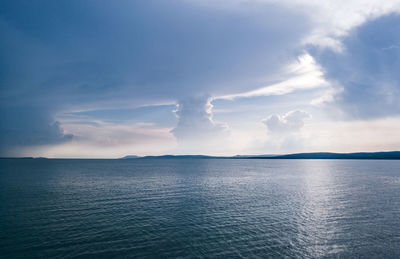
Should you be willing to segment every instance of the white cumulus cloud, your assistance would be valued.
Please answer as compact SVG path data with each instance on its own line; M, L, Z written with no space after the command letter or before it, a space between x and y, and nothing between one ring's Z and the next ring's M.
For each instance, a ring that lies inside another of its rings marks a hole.
M175 137L176 137L182 151L189 152L204 152L211 149L215 151L222 148L221 143L226 142L229 135L229 130L227 125L221 122L214 121L212 115L212 109L211 98L208 96L198 96L196 97L190 97L178 102L177 109L175 113L179 120L177 126L171 131Z
M268 119L263 120L263 122L267 127L269 132L274 133L282 134L282 133L299 131L304 125L304 120L311 117L312 116L308 113L304 111L297 110L295 111L291 111L282 116L278 115L272 115L267 118Z

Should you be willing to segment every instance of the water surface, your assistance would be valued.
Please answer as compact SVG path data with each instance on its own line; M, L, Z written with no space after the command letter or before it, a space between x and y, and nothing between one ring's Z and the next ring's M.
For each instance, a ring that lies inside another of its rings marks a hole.
M0 159L0 256L5 258L18 257L37 257L58 258L82 256L99 257L259 257L372 257L377 258L400 257L400 161L344 160L288 160L176 159L90 160L15 160Z

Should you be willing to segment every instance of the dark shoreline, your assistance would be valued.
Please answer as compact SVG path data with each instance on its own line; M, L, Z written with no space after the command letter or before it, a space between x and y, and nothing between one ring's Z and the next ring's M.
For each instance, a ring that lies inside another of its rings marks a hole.
M400 151L390 151L388 152L368 152L346 153L317 152L313 153L301 153L274 155L248 155L226 156L218 156L196 155L172 155L150 156L128 156L121 158L61 158L29 157L0 157L0 159L33 159L37 160L54 159L108 159L123 160L146 159L344 159L367 160L400 160Z
M358 159L381 160L400 160L400 151L392 151L390 152L369 152L347 153L333 153L327 152L305 153L301 153L278 155L258 155L250 156L252 155L234 156L214 156L192 155L175 155L153 156L149 156L134 158L121 158L124 159L150 159L154 158L169 159L177 158L184 159Z

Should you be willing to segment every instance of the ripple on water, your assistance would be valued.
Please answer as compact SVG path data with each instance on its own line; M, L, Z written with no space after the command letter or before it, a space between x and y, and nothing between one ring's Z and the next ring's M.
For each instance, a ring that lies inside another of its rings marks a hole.
M0 210L2 217L0 224L0 257L56 257L97 256L112 257L116 256L147 257L328 257L400 257L400 161L312 160L245 160L214 159L90 160L4 160L0 160Z

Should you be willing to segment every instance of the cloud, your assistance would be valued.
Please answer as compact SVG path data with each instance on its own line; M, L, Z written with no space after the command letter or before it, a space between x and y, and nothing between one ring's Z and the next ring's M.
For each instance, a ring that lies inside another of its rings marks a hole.
M314 48L311 53L324 69L326 78L334 83L333 88L326 98L334 104L344 110L349 118L362 118L366 119L384 116L395 115L400 112L400 75L399 71L400 63L400 49L393 47L400 43L400 15L391 14L371 21L356 28L342 41L344 50L340 53L327 49Z
M272 115L267 118L268 119L263 120L263 122L267 127L269 132L275 134L284 134L288 132L296 132L300 130L304 125L304 119L309 118L312 116L305 111L301 111L297 110L295 111L291 111L282 116L276 115Z
M40 5L30 1L8 0L0 2L0 107L1 111L0 146L5 152L15 146L27 146L60 143L71 139L69 134L76 135L77 127L67 129L66 122L58 119L64 114L79 111L121 110L143 106L178 103L179 121L173 132L182 146L193 147L188 139L204 136L215 138L224 134L223 125L213 121L209 98L234 98L280 95L325 87L324 96L314 99L313 104L335 102L355 116L368 117L399 113L398 77L399 43L396 15L376 19L399 10L399 1L358 0L346 1L289 0L181 1L83 1L44 1ZM380 106L366 105L377 100ZM199 147L207 141L197 141Z
M314 123L308 123L304 125L302 132L302 137L307 140L305 151L312 152L328 151L335 152L388 151L399 150L400 146L400 122L400 116L389 116L391 117L378 118L363 120L331 121L326 121L322 122L318 121L314 121Z
M1 2L0 21L0 54L2 58L0 65L0 95L1 109L12 112L25 107L24 116L14 117L15 125L6 126L12 128L20 123L28 126L28 117L47 117L36 122L43 122L43 128L62 113L81 110L130 108L163 103L174 103L200 95L216 96L256 89L277 77L281 69L300 53L300 40L308 30L307 17L287 8L271 5L262 5L262 12L253 6L235 10L212 8L197 5L184 1L118 1L111 3L107 1L47 1L40 4L18 0ZM36 110L42 114L33 114L31 107ZM24 138L18 136L16 131L13 139ZM32 145L36 134L31 134Z
M288 65L285 70L286 78L284 81L270 85L262 87L258 89L247 92L216 97L216 99L234 99L239 98L260 96L283 95L288 94L297 90L307 90L316 88L329 86L329 82L326 81L324 77L324 73L320 66L315 62L314 58L307 53L306 53L298 57L296 61Z
M295 110L296 111L291 111L281 116L279 115L271 115L266 119L262 121L267 127L268 131L268 137L264 144L264 149L282 153L299 151L304 145L304 139L300 133L300 131L304 125L304 120L311 117L311 115L305 111Z
M73 135L65 133L63 129L60 127L60 123L51 119L47 112L34 107L29 107L6 109L2 106L0 110L0 156L7 156L11 155L18 156L18 154L15 150L23 146L58 144L69 141L73 139Z
M228 94L232 92L258 88L267 82L300 52L299 39L303 38L308 29L307 18L303 15L297 15L294 11L273 5L262 6L263 12L243 9L233 12L210 8L204 8L180 1L170 1L166 3L157 1L133 2L118 2L111 4L107 1L86 2L76 1L69 1L57 3L47 2L40 6L29 2L9 1L4 6L1 18L3 26L2 49L6 59L1 68L13 73L4 79L14 88L8 93L15 95L22 90L32 92L36 98L46 98L50 96L71 106L96 105L112 105L111 98L116 106L125 99L142 106L143 102L176 101L186 96L200 94L219 95ZM19 70L12 69L11 65L19 66Z
M197 4L210 6L221 9L236 10L249 6L256 6L261 10L260 6L273 4L293 10L298 14L305 14L309 19L310 25L310 29L301 42L306 45L309 44L316 46L331 48L335 51L341 52L343 46L341 40L350 34L353 29L371 20L393 13L400 13L400 0L390 0L386 1L376 0L327 0L323 1L317 0L259 0L255 1L251 0L234 0L229 2L220 0L196 0Z
M176 127L171 132L176 137L182 151L191 152L206 152L206 150L212 148L214 152L222 148L227 148L221 145L221 143L226 142L229 135L229 129L227 125L213 120L212 115L212 109L211 98L208 96L198 96L180 101L177 106L175 113L179 120Z
M337 52L343 51L342 39L350 35L353 29L367 22L392 13L400 13L400 0L383 1L377 0L328 0L324 1L314 0L284 0L278 2L282 5L295 9L301 13L308 13L312 24L312 29L306 38L305 36L303 43L323 47L327 47ZM271 2L270 0L265 0L266 3Z
M335 100L336 97L343 92L343 88L340 86L335 86L335 87L331 85L331 86L325 89L321 93L319 96L311 100L310 104L314 106L327 108L326 107L326 106L332 104Z
M176 146L176 141L170 132L171 128L153 128L146 124L123 125L100 121L92 120L85 122L66 122L63 126L67 132L75 132L74 138L70 141L57 143L56 145L42 145L28 146L17 150L21 155L28 156L62 157L101 158L115 158L122 157L126 155L161 155L172 151Z

